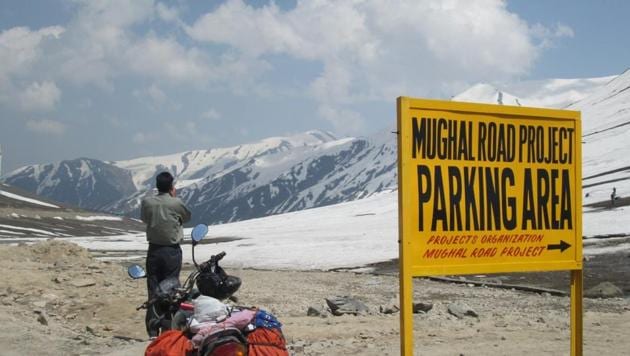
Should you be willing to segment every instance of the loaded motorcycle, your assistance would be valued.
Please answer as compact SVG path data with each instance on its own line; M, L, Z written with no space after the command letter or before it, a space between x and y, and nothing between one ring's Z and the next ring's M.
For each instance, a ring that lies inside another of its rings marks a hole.
M155 326L162 333L168 330L187 330L193 316L194 307L193 300L201 296L206 296L222 300L233 298L233 294L237 291L241 284L240 278L228 275L219 265L219 261L227 254L223 252L212 256L205 262L198 264L195 259L195 246L204 238L208 231L208 227L202 223L194 227L191 234L192 242L192 258L195 268L189 275L182 286L177 278L168 278L160 282L153 294L154 296L135 309L147 309ZM237 330L227 330L216 334L209 338L198 348L198 355L247 355L246 338ZM128 267L128 273L131 278L137 279L146 277L146 273L142 266L135 264Z

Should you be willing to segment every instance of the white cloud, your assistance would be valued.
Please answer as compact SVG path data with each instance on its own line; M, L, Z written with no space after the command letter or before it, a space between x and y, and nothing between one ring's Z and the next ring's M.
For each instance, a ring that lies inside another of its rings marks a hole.
M133 95L140 100L146 102L149 107L155 110L167 103L168 99L167 95L154 83L147 88L143 90L134 90Z
M32 76L43 75L45 72L46 77L66 80L77 85L94 85L110 91L115 89L114 83L118 78L133 75L161 80L190 83L202 83L209 78L210 66L208 58L198 49L180 44L176 39L170 37L160 38L152 29L143 33L137 25L148 24L156 18L173 22L164 26L170 27L177 26L177 10L151 0L114 0L110 1L98 0L76 0L76 16L64 27L48 27L35 31L22 27L17 27L0 33L0 84L20 70ZM47 46L44 51L41 44L47 37L54 37L57 41L54 46ZM34 64L39 64L35 71L28 72Z
M25 89L17 83L25 82L24 77L29 77L34 65L45 57L43 46L47 41L57 41L64 32L65 28L58 26L52 26L33 31L26 27L16 27L0 32L0 102L12 107L23 108L19 105L23 102L20 97L20 93L25 90L22 94L27 96L42 89L42 84L45 94L49 94L41 104L40 108L48 109L47 104L54 104L58 98L59 91L54 84L50 85L45 82L41 84L35 83ZM28 109L31 105L25 105L24 109ZM36 102L34 109L39 109ZM39 89L32 85L40 85Z
M156 3L156 11L160 19L166 22L181 23L179 11L176 7L169 7L163 3Z
M150 77L159 78L163 78L177 82L185 82L202 83L207 80L210 73L205 55L196 48L186 48L180 44L174 39L162 39L154 36L150 36L128 47L124 54L126 62L130 69L136 72Z
M221 118L221 115L216 109L212 108L208 110L207 110L201 114L201 117L205 119L212 120L217 120Z
M154 12L154 0L148 0L73 0L81 6L79 6L77 20L86 29L97 29L106 27L125 28L150 19Z
M288 22L282 22L287 17L277 7L274 3L258 9L249 6L240 1L228 1L216 10L203 16L192 26L186 28L187 33L193 38L199 41L226 43L252 55L258 55L270 52L285 52L290 50L291 44L298 46L297 42L303 40L293 33L293 26Z
M161 132L165 133L169 138L170 140L174 140L194 145L194 147L199 147L203 145L209 145L213 140L211 136L211 132L207 132L199 128L195 121L186 121L179 119L174 119L163 123Z
M94 85L110 91L114 90L113 80L118 76L128 71L124 59L121 55L136 41L132 26L148 22L153 15L153 0L140 0L136 1L116 0L109 1L101 0L77 0L77 13L67 27L67 34L63 42L51 55L51 65L59 68L58 73L61 77L78 85Z
M406 0L338 1L327 0L299 1L294 8L284 12L273 3L260 7L249 6L241 0L229 0L215 10L202 16L185 31L196 41L227 45L244 59L265 59L267 55L284 54L299 60L317 61L323 64L323 71L310 82L310 93L320 104L320 114L332 121L342 118L349 122L361 121L357 113L343 114L342 106L367 100L391 100L400 95L423 96L444 96L451 94L465 82L504 80L527 72L539 54L543 44L534 42L534 32L526 22L507 10L504 0L440 0L424 1ZM566 26L541 34L541 38L569 35L570 31Z
M118 117L109 115L105 115L104 118L112 127L119 128L124 128L128 126L128 124L126 121L122 120Z
M197 133L198 131L198 129L196 123L192 121L187 121L184 126L187 132L192 133Z
M241 136L245 138L248 138L250 135L250 130L246 127L241 127L238 131Z
M554 35L559 38L562 37L574 37L574 32L572 28L566 25L562 24L558 24L555 32Z
M220 92L228 90L237 95L276 96L288 95L288 88L279 88L289 75L283 67L273 68L277 58L290 57L291 70L300 72L290 84L290 95L309 97L316 102L318 115L344 132L355 132L365 125L357 107L369 101L392 102L398 95L448 97L469 83L503 81L527 73L541 51L559 39L573 36L573 29L560 23L551 29L541 25L531 26L507 9L505 0L360 0L344 1L322 0L299 0L290 10L283 10L272 1L262 6L249 5L243 0L228 0L189 24L183 23L180 11L186 4L151 0L74 0L71 5L74 15L68 23L34 30L24 27L17 27L0 32L0 104L9 103L23 110L54 110L67 83L79 86L92 85L113 93L121 82L127 84L139 79L154 84L133 93L152 108L173 107L168 97L175 87L190 90L206 89ZM209 109L200 118L216 120L223 114ZM157 136L138 133L135 142L145 142ZM302 74L300 64L306 64L310 68Z
M364 127L364 123L359 113L349 110L339 109L324 104L319 106L319 114L333 125L336 131L345 134L353 134L361 131Z
M60 135L64 134L66 130L66 126L58 121L47 119L43 119L41 120L30 120L26 122L26 127L30 130L37 133L49 135Z
M47 81L42 83L34 82L18 95L18 104L21 109L25 111L49 111L53 109L61 96L61 92L54 82Z
M574 37L574 32L572 28L564 24L558 23L555 28L546 27L540 24L536 24L531 27L530 31L532 36L540 41L539 47L543 48L547 48L554 47L555 43L558 39L566 37L570 38Z
M132 141L137 144L144 144L149 143L155 141L159 139L159 135L157 133L149 132L146 133L142 132L138 132L132 137Z
M24 74L34 62L41 58L43 54L41 46L44 41L48 39L58 39L65 30L62 26L52 26L33 31L26 27L16 27L0 32L0 80L6 80L11 74Z
M148 95L154 102L159 103L163 103L166 101L167 97L165 93L157 86L154 84L148 88L147 93Z

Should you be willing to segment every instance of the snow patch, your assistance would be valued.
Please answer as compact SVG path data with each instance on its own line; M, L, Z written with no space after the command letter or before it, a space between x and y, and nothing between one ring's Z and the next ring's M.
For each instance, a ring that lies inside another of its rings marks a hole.
M75 218L76 220L85 221L120 221L124 220L120 217L110 216L80 216L76 215Z
M40 201L35 199L24 197L19 195L4 191L0 190L0 195L2 195L15 200L18 200L26 202L33 204L54 208L59 208L59 206L58 206Z
M5 228L23 231L34 232L40 234L52 236L56 236L56 234L49 231L31 228L20 227L16 226L0 224L0 228Z
M12 231L8 230L4 230L0 229L0 233L3 233L15 235L23 235L23 233L21 232Z

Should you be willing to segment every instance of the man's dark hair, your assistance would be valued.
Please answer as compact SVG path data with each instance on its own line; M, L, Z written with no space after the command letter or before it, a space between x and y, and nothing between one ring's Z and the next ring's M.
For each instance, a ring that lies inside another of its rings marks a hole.
M173 185L174 178L173 177L170 173L165 171L166 172L162 172L156 176L156 187L160 193L168 193L171 189Z

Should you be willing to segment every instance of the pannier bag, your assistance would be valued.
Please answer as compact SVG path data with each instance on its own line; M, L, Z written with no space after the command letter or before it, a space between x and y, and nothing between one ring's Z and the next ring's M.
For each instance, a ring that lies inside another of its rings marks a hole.
M145 351L145 356L179 356L186 355L194 350L191 342L182 331L176 330L170 330L163 333L159 336L149 345Z
M258 327L247 335L248 351L248 356L287 356L289 355L284 337L280 329L276 328Z

